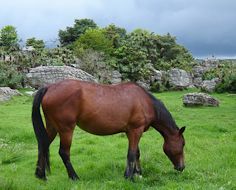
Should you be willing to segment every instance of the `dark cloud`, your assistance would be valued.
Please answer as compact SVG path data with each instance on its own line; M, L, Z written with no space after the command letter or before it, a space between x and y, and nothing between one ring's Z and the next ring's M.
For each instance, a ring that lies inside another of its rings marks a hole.
M101 26L105 26L111 23L124 27L130 31L136 28L143 28L160 34L164 34L168 32L177 37L178 42L184 45L192 52L194 56L207 56L211 55L220 56L236 56L236 26L235 22L236 18L236 0L200 0L196 1L190 0L103 0L50 0L52 1L44 0L39 1L25 0L19 0L17 1L7 1L1 2L0 21L0 27L9 24L16 26L20 36L25 39L34 36L45 40L57 38L58 30L64 28L73 24L74 19L79 18L91 18Z

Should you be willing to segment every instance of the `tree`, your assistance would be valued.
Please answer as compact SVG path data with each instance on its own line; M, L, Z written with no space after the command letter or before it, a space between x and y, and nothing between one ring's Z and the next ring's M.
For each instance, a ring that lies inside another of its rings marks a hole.
M106 37L112 41L113 45L114 48L118 48L120 46L121 42L126 36L126 30L123 28L118 27L113 24L110 24L110 25L104 28L104 30Z
M17 32L15 27L10 25L8 25L4 27L0 30L0 45L4 47L4 49L8 51L9 50L12 48L16 48L18 44L17 45L18 39Z
M176 43L176 38L168 34L163 36L157 35L148 31L140 29L137 29L126 36L126 37L122 42L120 47L116 49L115 54L117 58L118 62L117 67L122 74L127 78L131 80L138 80L148 78L150 71L150 66L154 66L157 70L167 70L171 67L176 67L184 69L190 68L191 64L193 59L190 53L182 46Z
M26 46L33 46L35 49L40 50L44 49L45 48L45 44L43 40L38 40L34 37L32 38L27 39L26 44Z
M93 20L89 19L76 19L74 24L73 27L67 27L66 30L59 30L59 40L62 46L65 46L71 44L77 40L81 35L85 33L87 29L96 28L97 28L97 25Z
M122 74L122 76L126 79L128 79L134 81L145 79L148 77L149 73L150 61L148 57L147 49L143 46L145 41L146 40L144 35L143 34L147 32L145 31L139 32L141 31L137 30L127 35L127 38L123 41L121 46L115 51L115 55L116 55L118 61L117 68ZM148 31L147 34L149 35Z
M106 37L106 36L103 29L89 29L82 35L80 37L75 43L74 46L75 52L79 55L81 51L80 50L92 49L96 51L105 53L106 55L110 55L113 50L113 48L112 41Z

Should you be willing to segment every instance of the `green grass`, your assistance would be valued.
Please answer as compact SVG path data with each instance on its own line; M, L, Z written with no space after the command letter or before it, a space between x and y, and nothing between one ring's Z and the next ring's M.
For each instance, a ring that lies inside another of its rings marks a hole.
M183 173L176 172L168 159L162 151L163 138L152 128L144 134L140 142L141 154L141 161L143 172L143 179L136 179L135 183L125 180L123 177L126 161L127 147L127 139L125 135L121 134L103 137L91 135L78 128L75 130L71 152L71 159L76 171L80 177L80 181L74 182L69 180L64 166L58 154L59 141L58 136L50 147L51 155L51 167L52 173L48 176L46 183L35 178L34 174L37 156L37 146L31 122L31 110L32 98L26 96L18 97L14 97L11 101L0 104L0 190L20 189L18 190L33 189L69 189L73 190L78 189L222 189L236 189L236 96L227 94L212 94L220 100L220 107L215 108L209 107L186 108L182 106L182 96L186 91L180 92L168 92L155 95L163 101L171 112L179 126L187 126L185 133L186 145L185 150L186 164L186 168Z

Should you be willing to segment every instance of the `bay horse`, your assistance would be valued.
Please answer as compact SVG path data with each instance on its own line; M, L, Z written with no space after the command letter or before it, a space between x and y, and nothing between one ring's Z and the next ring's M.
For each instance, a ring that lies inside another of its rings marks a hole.
M32 109L32 121L34 130L38 144L38 158L35 176L41 179L46 179L46 168L50 172L49 157L49 147L58 133L60 140L59 154L66 168L69 178L73 180L79 179L74 169L70 160L70 150L73 132L76 125L88 132L97 135L110 135L125 132L128 138L128 143L127 164L124 175L127 178L133 180L134 175L141 175L140 156L140 152L138 144L143 132L147 131L151 126L159 132L164 138L163 150L173 164L176 170L183 171L184 167L184 154L183 149L185 142L183 135L185 127L179 129L176 124L170 113L161 101L156 98L141 87L136 84L131 82L114 85L104 85L83 81L68 79L39 89L34 98ZM46 129L44 126L40 111L41 104L45 119Z

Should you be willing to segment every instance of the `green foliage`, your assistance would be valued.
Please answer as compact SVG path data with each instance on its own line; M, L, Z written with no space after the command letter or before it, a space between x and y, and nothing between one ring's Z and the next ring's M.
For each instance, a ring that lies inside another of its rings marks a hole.
M145 38L139 31L135 31L129 34L128 34L126 39L122 41L122 45L115 51L115 57L116 55L118 61L117 68L122 74L123 78L125 79L129 79L133 81L141 80L147 78L150 73L149 69L151 61L148 58L147 50L143 45Z
M104 28L104 31L107 38L111 40L114 48L116 48L120 47L121 43L121 41L125 39L126 35L126 30L123 28L118 27L113 24L111 24Z
M68 179L65 167L58 153L60 143L57 135L50 148L51 174L47 175L47 181L41 181L36 178L34 174L37 158L37 142L32 127L31 119L32 97L28 96L20 96L14 97L11 101L0 104L0 189L10 189L14 190L33 189L51 190L60 189L83 189L96 190L101 189L105 190L116 189L154 189L163 190L184 189L188 190L213 189L227 189L232 190L236 188L235 180L236 176L236 133L235 129L236 117L236 97L225 94L212 94L221 101L220 107L214 108L210 107L200 108L187 108L182 106L182 96L189 91L180 91L176 92L166 92L155 95L166 104L179 126L187 126L186 130L184 134L186 142L185 149L185 155L186 169L181 173L174 170L172 164L165 155L162 149L163 139L157 131L151 128L143 134L139 145L141 152L141 164L143 171L143 179L135 179L135 183L124 179L123 175L125 168L128 145L126 136L120 134L103 137L92 135L78 128L75 128L71 150L71 161L80 178L79 182L73 182Z
M73 27L67 27L66 30L60 30L59 33L59 39L62 46L65 46L71 44L77 40L81 35L85 33L87 29L96 28L97 28L97 26L95 22L93 20L89 19L76 19L74 24Z
M32 38L27 39L26 44L26 46L31 46L38 50L43 50L45 48L45 44L43 40L38 40L34 37Z
M214 78L219 78L220 80L219 85L218 83L215 90L220 93L224 92L228 92L235 93L236 91L236 64L226 61L221 61L219 65L215 68L208 71L204 73L203 78L203 80L210 80Z
M236 93L236 72L235 74L236 69L234 72L231 72L224 76L224 77L220 83L216 86L216 92L222 93L225 92Z
M111 79L112 63L112 58L108 57L109 56L104 55L104 53L92 50L93 49L86 49L80 57L81 62L80 63L79 65L80 69L84 70L98 79L100 83L106 83L106 84L110 83Z
M9 49L13 49L17 48L18 44L17 45L18 39L17 32L15 27L10 25L8 25L4 27L0 30L0 46L1 46L7 51L11 50Z
M81 35L79 39L74 43L74 49L77 55L80 55L83 50L90 49L101 52L103 52L108 55L110 55L113 50L113 45L111 40L107 38L105 34L103 29L88 29L85 33Z
M138 80L144 78L148 76L150 72L150 65L159 70L167 70L173 67L190 70L193 59L191 55L184 47L177 44L175 38L169 34L162 36L156 35L145 30L137 29L126 36L121 45L115 52L115 54L118 60L118 67L121 73L125 74L124 76L132 80Z
M1 62L0 63L0 86L6 87L7 86L14 89L21 87L22 87L24 79L24 74L19 71L18 70L17 65L9 63L8 64Z

